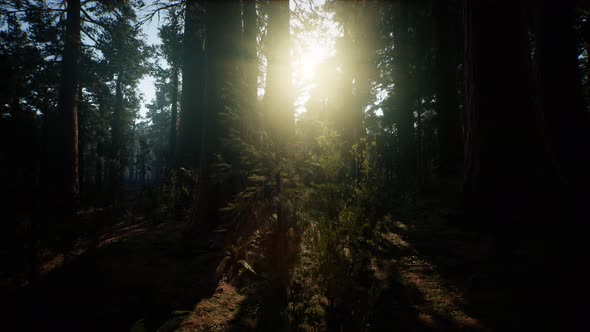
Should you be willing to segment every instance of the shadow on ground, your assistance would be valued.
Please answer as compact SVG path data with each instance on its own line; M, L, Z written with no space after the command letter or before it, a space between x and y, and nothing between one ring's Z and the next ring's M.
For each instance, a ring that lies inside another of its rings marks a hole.
M207 248L181 252L180 244L183 227L177 224L156 224L138 219L117 225L111 232L100 237L93 247L59 267L54 268L38 281L20 289L12 294L13 299L4 298L8 308L4 311L18 330L25 331L129 331L136 321L143 319L142 324L147 331L154 331L164 323L174 311L190 309L201 298L209 296L214 292L216 284L214 272L221 255L220 251Z

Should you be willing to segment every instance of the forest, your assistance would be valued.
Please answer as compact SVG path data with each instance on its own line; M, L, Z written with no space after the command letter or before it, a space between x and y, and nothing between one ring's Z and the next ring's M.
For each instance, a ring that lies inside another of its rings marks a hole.
M590 228L590 0L37 0L0 0L0 331L308 331L589 331L590 280L584 267L590 260L587 232Z

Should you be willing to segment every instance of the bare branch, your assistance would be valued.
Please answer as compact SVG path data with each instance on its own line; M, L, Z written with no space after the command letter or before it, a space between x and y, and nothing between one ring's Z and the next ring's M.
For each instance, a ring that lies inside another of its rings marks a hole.
M84 18L81 19L86 22L92 23L101 27L108 30L109 28L109 27L102 23L94 19L82 8L81 7L81 11L84 15Z
M160 6L156 8L151 10L152 11L148 13L139 21L138 21L137 25L140 26L146 23L147 22L151 21L156 14L158 15L158 21L160 17L160 12L170 10L179 6L183 5L186 1L177 1L179 2L174 2L166 5L158 3L158 2L152 5L155 6L161 5ZM180 11L181 13L184 11Z
M81 32L84 33L85 36L92 40L95 44L95 45L99 45L99 42L93 37L91 33L87 32L85 29L81 28Z

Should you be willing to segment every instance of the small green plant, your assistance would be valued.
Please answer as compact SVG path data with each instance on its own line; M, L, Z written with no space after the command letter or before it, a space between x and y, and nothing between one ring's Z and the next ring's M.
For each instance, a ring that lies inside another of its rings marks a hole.
M156 213L160 217L167 219L172 218L176 220L185 220L189 215L194 204L198 179L196 171L183 168L179 168L168 171L161 184L156 190Z

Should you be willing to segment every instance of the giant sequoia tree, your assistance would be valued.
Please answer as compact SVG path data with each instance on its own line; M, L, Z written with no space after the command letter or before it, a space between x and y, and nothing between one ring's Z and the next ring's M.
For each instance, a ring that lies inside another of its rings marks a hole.
M532 4L533 28L535 36L534 63L536 86L536 98L539 112L543 119L546 144L548 172L553 179L549 181L555 185L550 189L556 204L561 204L576 215L585 204L581 199L586 196L590 179L586 171L590 165L590 156L584 152L590 144L590 121L583 96L574 25L574 8L573 1L567 1L559 6L554 6L547 1L539 1Z
M267 120L267 128L272 134L277 143L286 140L288 136L294 134L294 116L291 65L291 54L290 47L291 43L289 23L290 22L289 1L280 0L268 2L268 23L266 41L266 50L267 64L264 101L265 113L265 117Z
M512 223L527 217L526 212L533 207L535 191L539 173L537 117L533 108L529 77L529 57L527 32L521 8L510 1L464 1L465 46L464 62L465 70L465 183L464 188L469 206L475 211L484 212L494 221ZM501 16L503 23L497 25L495 17Z
M183 52L182 92L180 119L177 155L177 159L180 165L191 167L196 167L200 164L199 143L202 139L202 119L207 103L205 92L207 87L207 81L202 78L206 76L205 37L204 13L205 1L188 0L186 4L184 25Z
M439 139L440 169L444 175L459 171L463 153L462 144L461 119L459 110L458 81L458 75L457 71L461 42L457 32L459 17L457 9L452 1L434 1L433 8L433 18L435 23L436 59L436 99L439 124Z
M243 27L241 43L243 51L243 59L244 63L243 67L243 71L245 78L245 84L248 90L248 99L257 99L257 90L258 84L257 80L258 74L258 56L257 51L258 19L256 9L256 1L252 0L242 1L242 21Z
M402 182L408 182L412 177L416 175L417 161L417 154L415 142L414 121L414 111L411 84L410 49L410 24L409 26L410 5L408 1L402 1L399 5L396 28L393 36L397 36L395 43L398 45L396 53L397 59L397 73L398 77L396 83L395 93L397 100L397 105L398 119L396 123L396 127L399 139L399 174Z

